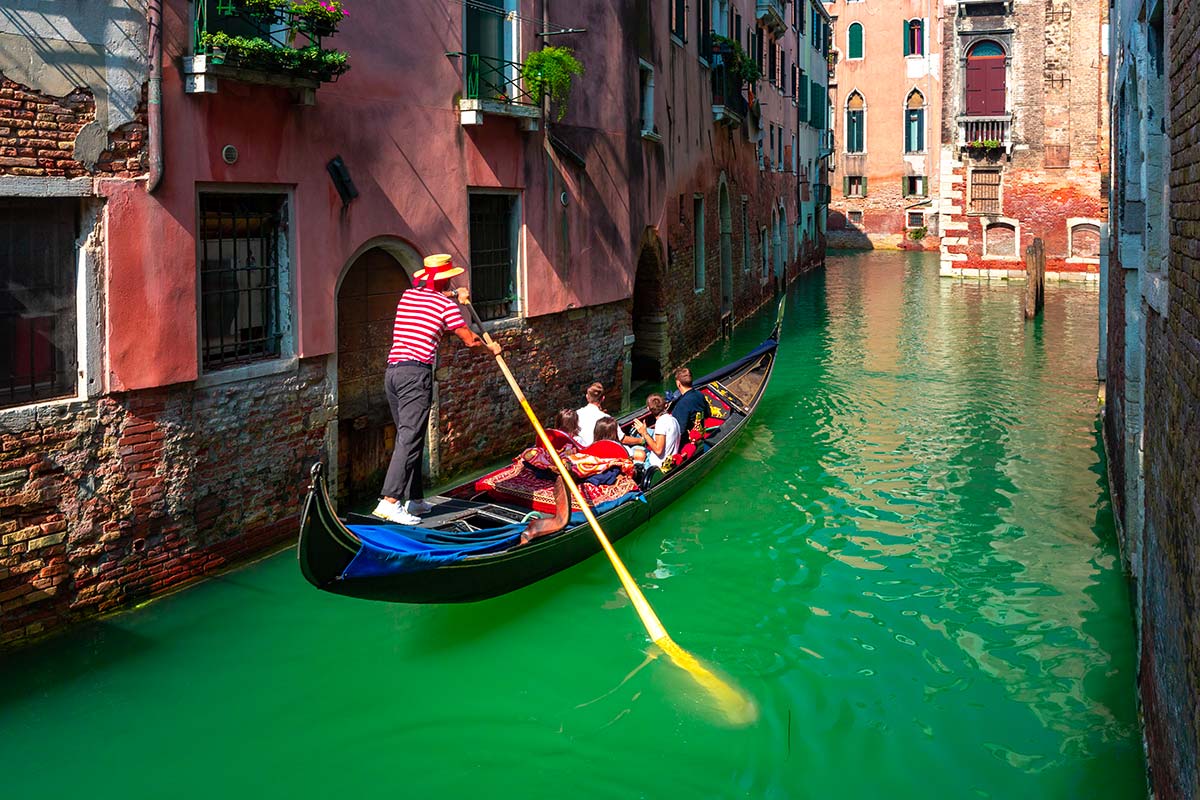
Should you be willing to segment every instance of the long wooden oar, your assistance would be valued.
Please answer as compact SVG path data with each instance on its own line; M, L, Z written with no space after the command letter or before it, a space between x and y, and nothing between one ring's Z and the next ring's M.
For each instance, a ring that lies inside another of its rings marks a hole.
M502 356L495 355L496 362L533 427L539 440L552 460L565 485L583 513L611 563L634 606L653 643L669 656L672 662L685 671L716 700L719 709L728 722L735 725L746 725L757 719L757 707L751 699L724 680L695 657L673 641L614 549L566 466L561 459ZM491 345L493 341L486 331L473 307L468 302L467 307L486 344Z

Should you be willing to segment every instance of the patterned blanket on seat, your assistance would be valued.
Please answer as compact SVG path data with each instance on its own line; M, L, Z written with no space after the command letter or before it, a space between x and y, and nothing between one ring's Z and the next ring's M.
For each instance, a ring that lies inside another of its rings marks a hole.
M510 465L478 479L475 485L476 490L485 492L495 501L511 503L550 513L555 512L553 464L548 455L539 448L529 448ZM627 459L603 459L579 454L564 458L575 478L597 475L619 465L622 470L611 483L598 485L577 480L578 485L585 498L593 508L638 492L640 488L631 476L633 463ZM578 511L579 507L572 497L572 511Z

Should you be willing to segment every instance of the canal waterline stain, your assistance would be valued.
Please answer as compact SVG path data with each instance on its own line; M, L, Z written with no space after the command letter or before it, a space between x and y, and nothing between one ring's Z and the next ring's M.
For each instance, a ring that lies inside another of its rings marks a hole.
M598 557L525 590L476 605L419 607L373 603L321 594L304 583L289 552L130 613L103 621L0 661L0 768L7 797L338 797L715 798L1143 797L1144 766L1134 704L1134 642L1125 580L1120 572L1095 418L1096 292L1078 287L1048 287L1045 319L1021 320L1021 287L940 280L936 256L876 253L830 257L826 272L801 278L791 290L777 373L756 417L735 451L679 502L616 546L678 643L720 668L755 697L762 715L750 728L728 729L706 720L705 697L653 652L606 559ZM702 372L757 344L769 330L774 310L766 310L691 366Z

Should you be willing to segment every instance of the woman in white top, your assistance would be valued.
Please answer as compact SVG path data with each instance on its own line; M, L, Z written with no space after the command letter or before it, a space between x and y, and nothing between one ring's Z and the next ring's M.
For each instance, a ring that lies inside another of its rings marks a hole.
M633 426L644 439L647 450L647 464L651 467L659 467L665 460L678 452L680 444L680 429L678 423L668 411L664 397L660 394L654 393L647 398L647 408L655 417L653 434L642 420L634 420Z

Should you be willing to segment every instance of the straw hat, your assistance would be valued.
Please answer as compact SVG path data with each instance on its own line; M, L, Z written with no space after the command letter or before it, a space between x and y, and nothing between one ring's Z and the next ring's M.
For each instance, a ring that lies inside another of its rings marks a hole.
M463 273L465 269L453 265L451 254L433 254L423 259L423 268L417 271L413 276L416 281L431 280L441 280L450 278Z

